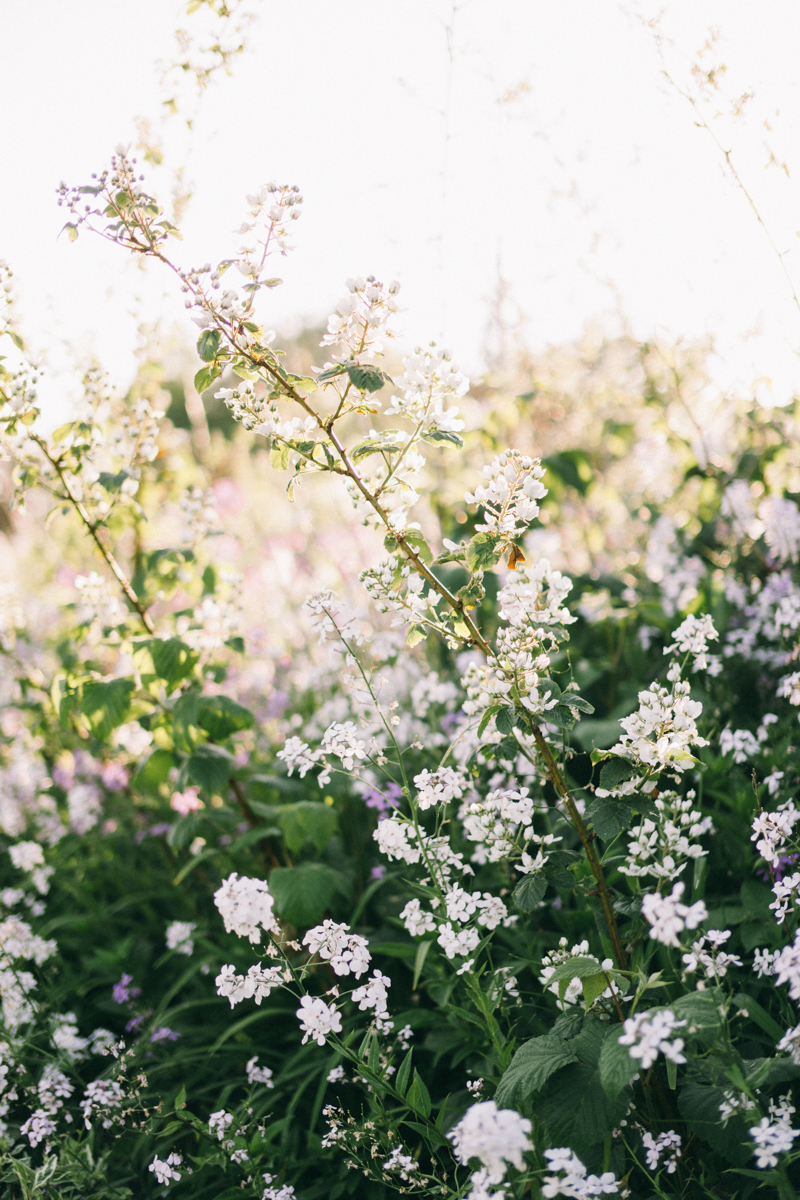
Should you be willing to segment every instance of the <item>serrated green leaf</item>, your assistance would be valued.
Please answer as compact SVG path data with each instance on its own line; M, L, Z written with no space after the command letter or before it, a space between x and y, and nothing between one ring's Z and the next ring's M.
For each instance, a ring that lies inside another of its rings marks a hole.
M524 1043L515 1053L508 1068L501 1078L495 1098L499 1107L519 1108L531 1096L540 1091L551 1075L561 1068L579 1061L571 1042L552 1035L544 1035Z
M338 822L335 810L323 803L303 800L294 804L277 807L270 813L278 822L289 850L294 854L300 850L307 840L312 842L320 852L337 832Z
M478 728L477 735L480 740L490 720L496 713L500 711L501 705L492 705L485 710L481 718Z
M318 923L323 917L337 892L348 893L348 885L341 873L322 863L305 863L296 867L274 868L269 877L269 885L278 914L297 928L308 928Z
M513 708L509 707L502 707L497 713L495 719L495 723L498 730L504 736L510 734L516 723L515 713Z
M222 336L220 330L216 329L204 329L198 338L197 349L200 358L205 362L211 362L215 358L220 346Z
M234 761L231 755L221 747L205 744L196 747L187 764L188 775L193 782L210 794L221 794L227 790L229 778L234 768Z
M142 644L146 646L152 659L156 675L166 683L170 691L181 681L191 675L199 659L199 654L178 638L151 639Z
M512 898L517 908L526 913L534 910L542 899L546 891L548 881L543 872L532 874L527 874L519 881L514 890Z
M371 365L356 365L345 368L352 383L359 391L376 392L383 387L388 378L379 368Z
M270 465L277 470L284 470L288 468L291 455L291 448L283 442L277 442L273 441L270 451Z
M87 719L94 734L101 741L106 740L114 729L126 721L136 683L132 679L119 678L108 681L89 681L82 686L80 700L80 710Z
M609 841L630 827L635 814L634 808L629 804L612 799L600 798L593 798L587 809L586 815L597 835L605 841Z
M634 767L627 759L617 758L612 758L605 762L600 772L599 786L606 790L612 790L633 777L637 773Z
M115 493L119 491L125 480L131 477L127 470L122 470L114 474L107 472L100 472L98 476L98 481L105 490L111 493Z
M638 1073L638 1063L630 1055L628 1046L619 1043L618 1039L624 1033L618 1025L609 1030L602 1047L599 1059L599 1073L601 1084L606 1095L612 1102Z
M466 561L471 571L484 571L496 565L502 554L506 539L499 535L487 532L482 532L474 535L467 545L466 550Z
M223 695L199 697L197 704L197 723L214 741L223 741L234 733L252 728L255 719L252 711Z
M567 689L562 694L560 701L561 704L588 714L592 714L595 710L594 706L574 691Z

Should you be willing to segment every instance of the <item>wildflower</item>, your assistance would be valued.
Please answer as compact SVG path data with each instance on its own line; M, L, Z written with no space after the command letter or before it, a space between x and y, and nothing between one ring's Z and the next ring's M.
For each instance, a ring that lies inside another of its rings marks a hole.
M321 1046L325 1044L325 1039L328 1034L340 1032L342 1027L341 1017L334 1004L326 1005L322 999L303 996L300 1002L301 1006L296 1013L303 1031L302 1045L311 1038Z
M642 914L651 926L650 937L665 945L679 947L680 943L678 935L686 929L695 929L708 915L704 901L697 901L693 906L686 906L680 902L684 889L684 884L680 882L675 884L670 896L662 896L657 893L645 895L642 904Z
M169 1184L171 1180L178 1181L181 1179L181 1175L175 1168L181 1165L182 1161L182 1156L175 1153L171 1153L166 1160L161 1160L156 1156L148 1169L155 1174L156 1181L160 1184Z
M269 1090L275 1086L272 1080L273 1071L267 1067L261 1067L257 1065L257 1055L250 1059L246 1065L246 1073L248 1082L251 1086L256 1083L265 1085Z
M8 846L9 855L15 868L27 872L44 863L44 856L42 848L37 842L25 841Z
M668 1174L674 1174L677 1168L677 1161L681 1151L682 1138L672 1130L654 1137L649 1131L643 1135L642 1142L646 1152L647 1164L650 1170L654 1170L658 1168L661 1157L665 1155L664 1167Z
M686 1020L678 1020L668 1008L652 1014L644 1012L626 1020L623 1025L623 1035L619 1037L619 1044L630 1046L629 1054L634 1058L639 1060L642 1068L647 1069L655 1062L660 1051L669 1060L678 1064L686 1063L686 1058L681 1052L685 1043L680 1037L670 1041L673 1032L687 1024Z
M403 1147L398 1145L392 1152L388 1160L383 1163L383 1169L387 1171L394 1171L398 1172L400 1179L406 1181L410 1178L411 1174L418 1169L418 1164L411 1156L402 1153Z
M334 972L341 977L352 973L358 979L368 968L370 960L366 938L349 934L349 926L326 920L323 924L308 931L303 939L303 944L308 946L311 954L317 954L324 960L330 961Z
M233 932L240 937L248 937L252 944L260 944L262 929L270 932L276 929L276 922L272 914L273 900L265 881L246 877L240 877L234 871L214 894L214 902L222 917L227 932Z
M467 783L460 773L448 767L443 767L432 773L426 769L414 777L414 784L417 789L417 805L422 810L426 810L434 806L447 803L455 798L460 798Z
M124 1004L141 994L141 989L137 987L129 987L133 979L132 975L124 973L119 982L113 986L112 993L112 998L115 1003L120 1004Z
M210 1115L208 1125L210 1134L216 1133L218 1140L222 1141L227 1130L233 1122L233 1115L224 1110L220 1110Z
M79 1103L83 1113L85 1126L87 1130L91 1129L91 1116L93 1111L120 1107L122 1100L122 1088L118 1082L111 1080L99 1079L89 1083L84 1093L84 1099ZM103 1128L109 1128L111 1123L107 1116L102 1122Z
M693 655L693 667L695 671L707 669L709 664L707 642L718 640L719 635L714 626L712 618L708 613L699 618L690 613L673 633L673 642L663 650L663 654L679 653Z
M794 1000L800 1000L800 934L797 934L793 944L782 949L775 957L773 966L777 985L788 983L790 997Z
M166 942L168 949L174 950L178 953L190 956L193 951L193 940L192 936L196 927L196 923L190 922L174 921L169 924L166 933Z
M174 792L170 800L170 807L180 815L185 816L200 810L205 807L198 794L199 789L195 787L191 787L182 792Z
M31 1147L35 1147L40 1142L48 1138L55 1132L56 1124L43 1109L37 1109L20 1128L20 1133L28 1138Z
M506 1172L506 1164L510 1163L520 1170L523 1166L523 1153L532 1148L528 1135L531 1129L531 1122L512 1110L498 1108L493 1100L475 1103L446 1136L453 1142L453 1152L458 1161L464 1165L476 1157L486 1170L487 1182L500 1182Z
M794 1140L800 1135L800 1131L794 1131L787 1122L780 1119L776 1121L764 1116L757 1126L749 1128L749 1132L755 1144L756 1166L760 1169L777 1167L778 1163L778 1154L792 1151Z
M151 1043L159 1043L165 1041L175 1041L179 1039L181 1035L165 1026L159 1026L151 1034L149 1039Z
M541 1195L548 1200L559 1195L568 1197L587 1198L610 1194L616 1194L619 1190L619 1185L612 1172L605 1172L602 1176L588 1175L584 1165L570 1149L562 1148L545 1150L549 1170L558 1173L543 1177Z

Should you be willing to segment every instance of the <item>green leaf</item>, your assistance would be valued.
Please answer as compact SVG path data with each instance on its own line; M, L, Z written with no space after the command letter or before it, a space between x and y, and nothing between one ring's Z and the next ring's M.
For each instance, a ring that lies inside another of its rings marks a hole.
M294 804L273 808L272 813L277 819L288 848L293 854L298 852L307 840L313 842L317 849L321 851L334 835L339 827L335 810L322 803L311 801L301 801Z
M636 773L634 766L626 760L621 758L611 758L605 762L601 770L599 780L599 786L606 790L612 790L633 777Z
M500 709L495 718L495 723L498 730L504 736L510 734L516 723L516 719L514 709L510 707L506 707Z
M286 470L289 465L291 454L291 449L286 443L273 441L270 451L270 465L277 470Z
M199 659L199 654L178 638L151 639L144 643L149 651L153 662L155 674L167 684L170 691L182 680L191 675Z
M577 693L571 690L565 690L560 699L561 704L588 714L594 713L594 706Z
M415 958L413 979L412 984L412 991L416 990L427 956L433 944L433 939L423 942L418 945Z
M618 1040L624 1031L616 1026L608 1031L608 1035L603 1044L599 1059L599 1074L601 1084L608 1099L614 1101L622 1090L638 1074L638 1064L630 1055L628 1046L620 1044Z
M341 376L345 373L345 368L343 364L338 364L322 371L317 377L318 382L324 383Z
M482 532L474 535L467 545L466 550L466 562L472 572L481 571L492 568L499 560L502 554L505 540L502 536L488 532Z
M233 733L251 728L255 720L253 712L224 695L202 696L197 703L197 723L214 741L223 741Z
M524 1043L515 1053L508 1068L501 1078L495 1098L499 1107L519 1108L525 1100L540 1090L553 1073L563 1067L578 1061L573 1043L551 1035L544 1035Z
M564 982L568 984L573 978L582 979L596 974L599 969L599 964L596 958L581 955L570 958L556 967L547 983L556 982Z
M603 1022L588 1019L580 1034L571 1043L579 1061L556 1073L548 1087L542 1115L547 1127L551 1145L571 1147L579 1156L605 1140L623 1117L629 1106L629 1093L622 1091L614 1102L609 1102L600 1080L599 1057L607 1030Z
M413 1049L409 1049L398 1071L395 1083L395 1089L402 1097L405 1093L412 1068Z
M108 682L100 681L91 681L82 685L80 706L81 711L88 721L96 737L102 741L106 740L114 729L125 722L130 708L131 698L135 688L135 683L132 679L118 678Z
M122 470L114 474L107 472L99 472L98 481L103 488L110 493L114 493L118 492L125 480L131 477L127 470Z
M492 705L484 711L479 724L477 734L478 738L481 738L491 718L500 711L502 705Z
M381 389L389 378L377 367L370 365L355 365L346 368L347 373L353 385L360 391L375 392Z
M514 890L512 898L516 906L523 912L530 912L534 910L542 899L546 891L548 880L542 871L534 874L527 874L519 881Z
M741 1166L752 1156L752 1144L747 1134L747 1124L738 1116L731 1117L724 1127L720 1117L720 1105L725 1097L722 1089L692 1081L683 1086L678 1097L678 1109L692 1130L714 1150L734 1165Z
M426 1118L430 1115L431 1107L431 1102L429 1093L427 1088L419 1073L415 1070L412 1084L406 1096L406 1103L415 1111L420 1113Z
M221 341L221 332L217 329L206 329L201 332L197 344L197 350L200 357L204 362L210 362L214 360L219 349Z
M391 454L398 453L403 449L402 445L394 443L390 440L384 440L380 438L368 438L361 442L350 451L350 457L353 462L358 462L371 455L377 453Z
M194 381L193 380L195 389L201 396L221 374L220 368L213 363L203 367L195 374Z
M609 973L600 971L594 975L583 977L581 982L584 1002L587 1012L594 1001L608 988L610 979Z
M725 1002L725 997L721 989L714 989L689 993L679 998L669 1006L672 1012L680 1019L688 1021L682 1033L684 1037L700 1031L717 1031L721 1021L719 1006Z
M751 997L744 993L737 993L733 999L735 1005L740 1009L745 1009L751 1019L775 1041L780 1041L784 1034L783 1028L769 1015L764 1008Z
M197 710L200 697L196 690L191 690L180 696L172 708L172 732L174 744L177 749L184 752L191 752L196 744L202 737L202 732L199 727Z
M593 798L588 806L586 815L598 836L605 841L609 841L630 827L636 812L631 805L611 799L601 798Z
M182 1085L174 1101L173 1108L176 1113L186 1107L186 1089L185 1085Z
M462 438L455 432L436 429L431 429L422 434L422 440L432 444L442 444L446 446L451 446L455 448L463 448L464 442Z
M156 749L149 757L133 779L131 785L134 790L146 792L155 795L159 794L161 784L167 782L170 772L176 764L172 754L164 749Z
M206 744L198 746L188 760L187 768L189 777L194 783L210 794L219 794L226 790L230 776L234 768L234 759L225 749L214 745Z
M270 890L275 899L275 906L278 914L298 928L307 928L318 923L330 905L337 891L347 892L346 882L340 873L321 863L305 863L296 867L274 868L269 877Z

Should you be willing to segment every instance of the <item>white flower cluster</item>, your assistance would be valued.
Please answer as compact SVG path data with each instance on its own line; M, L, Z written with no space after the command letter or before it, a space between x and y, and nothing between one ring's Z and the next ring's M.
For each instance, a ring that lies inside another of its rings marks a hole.
M173 1152L163 1161L156 1156L148 1169L155 1174L156 1183L168 1185L172 1181L180 1181L182 1176L176 1168L182 1164L183 1160L180 1154Z
M679 936L686 929L695 929L709 915L702 899L689 907L680 902L685 889L683 882L679 882L674 885L672 892L669 896L662 896L658 892L644 895L642 902L642 914L651 926L650 937L664 945L676 947L680 946Z
M320 343L321 346L342 345L343 354L331 356L335 362L367 361L382 353L384 346L384 339L396 336L395 330L388 324L400 308L396 298L400 290L400 284L394 281L386 287L372 276L365 280L357 276L346 281L348 295L337 303L336 310L328 319L327 332Z
M364 984L354 990L351 995L352 1002L357 1003L360 1011L373 1010L377 1027L382 1032L389 1032L393 1027L393 1023L389 1018L387 1006L388 989L391 983L391 979L375 969L370 979Z
M770 1101L770 1116L762 1118L758 1125L750 1128L749 1133L755 1144L756 1164L758 1169L773 1168L778 1165L778 1155L792 1151L795 1139L800 1135L800 1130L793 1130L790 1122L795 1110L791 1103L791 1094L780 1097L778 1105Z
M639 708L637 712L621 719L619 723L625 732L619 742L610 749L612 753L627 759L640 768L654 772L666 769L682 772L692 766L695 761L689 750L690 745L706 746L708 742L698 734L696 722L702 711L702 704L689 698L689 683L675 679L672 692L655 682L645 691L639 692ZM651 790L656 786L653 778Z
M67 1077L51 1063L45 1066L37 1088L40 1102L42 1109L51 1115L55 1113L63 1106L63 1102L73 1093L74 1087Z
M38 1109L21 1125L20 1132L23 1136L27 1136L31 1147L35 1147L39 1142L49 1139L56 1129L56 1124L43 1110ZM46 1146L47 1151L50 1146Z
M687 607L697 595L697 586L706 569L699 556L686 556L680 545L675 525L668 514L663 514L655 523L648 541L645 569L648 578L660 586L662 608L670 616Z
M423 811L439 805L444 805L456 798L460 799L467 786L467 781L462 773L449 767L440 767L434 773L426 769L414 777L414 784L417 789L417 806Z
M619 1043L630 1047L629 1054L634 1058L640 1060L641 1067L646 1070L655 1062L660 1051L667 1059L678 1064L686 1063L686 1057L681 1053L685 1044L682 1038L673 1038L674 1031L683 1027L687 1024L686 1020L678 1020L670 1009L639 1013L625 1021L623 1025L623 1033L619 1038Z
M800 872L795 872L791 875L776 880L772 888L775 899L769 906L774 912L777 925L783 923L790 908L795 907L800 890Z
M682 955L686 973L691 974L701 969L708 978L719 982L726 974L730 966L742 966L741 958L718 949L731 937L730 931L710 930L692 944L690 953Z
M379 846L381 852L391 859L413 864L418 863L423 857L437 873L442 883L446 884L454 871L466 874L474 874L471 867L464 863L462 854L453 852L448 836L426 836L417 839L416 831L412 823L395 815L380 821L372 836Z
M467 1165L471 1159L478 1159L483 1167L472 1175L472 1196L477 1200L482 1195L486 1196L486 1184L501 1182L509 1162L519 1170L523 1168L523 1154L532 1148L529 1137L531 1122L510 1109L498 1109L495 1101L489 1100L472 1105L458 1123L448 1132L447 1137L453 1144L453 1154L462 1165Z
M777 986L788 983L790 997L794 1000L800 1000L800 932L798 932L792 945L784 947L775 957L773 961L773 970Z
M179 504L184 523L179 537L183 546L194 546L212 533L220 532L219 516L216 509L214 493L211 488L203 489L196 487L186 489L180 497Z
M650 1132L645 1132L642 1138L642 1143L645 1150L648 1168L652 1171L658 1168L662 1157L664 1158L663 1167L670 1174L674 1174L677 1169L678 1162L681 1152L682 1139L673 1129L654 1137Z
M512 538L524 532L527 526L539 513L538 501L548 493L541 481L544 471L539 459L534 459L510 448L483 468L481 474L486 482L476 486L474 493L465 493L467 503L479 505L483 508L483 522L475 526L477 532L492 532Z
M619 867L621 873L634 877L652 876L658 879L675 880L687 862L708 854L695 840L714 828L710 817L703 818L694 805L696 794L694 790L689 790L683 799L674 791L663 791L654 802L657 812L656 818L644 817L636 834L629 841L625 863Z
M800 817L800 813L790 800L772 812L762 812L755 817L752 823L751 841L755 841L757 851L773 869L779 865L782 850L786 842L792 835L794 827Z
M413 1173L418 1170L418 1163L409 1155L403 1153L402 1145L394 1148L391 1153L389 1159L382 1164L384 1171L394 1171L398 1173L401 1180L408 1181Z
M723 1094L723 1100L720 1104L719 1109L723 1126L725 1126L730 1118L735 1115L743 1114L755 1108L755 1102L748 1097L746 1093L736 1091L732 1089L724 1089Z
M568 1147L545 1150L544 1154L548 1161L548 1168L553 1174L543 1177L541 1195L548 1200L557 1196L571 1197L577 1200L586 1200L603 1195L616 1194L619 1190L619 1184L612 1172L604 1172L601 1176L589 1175L584 1165Z
M564 981L550 981L557 968L573 958L594 959L589 952L589 943L585 940L569 948L567 938L562 936L559 940L558 948L542 957L542 971L538 978L540 983L550 992L557 997L557 1005L562 1011L581 1000L583 993L582 978L576 975L570 979L565 988L563 998L560 994ZM601 962L595 959L597 972L613 969L613 963L609 958ZM611 998L613 990L610 983L598 999Z
M227 1131L233 1122L233 1115L225 1110L220 1110L210 1114L208 1125L210 1134L216 1134L218 1140L222 1141Z
M263 1084L269 1089L273 1089L275 1085L272 1079L273 1073L269 1067L259 1067L257 1056L253 1056L246 1064L246 1072L248 1084Z
M56 942L52 939L46 940L33 933L29 925L12 914L0 923L0 969L9 968L17 959L32 960L39 966L57 952Z
M358 729L354 722L349 720L344 722L333 722L323 733L321 746L312 750L309 745L297 736L288 737L282 749L277 755L286 765L289 777L296 771L302 779L311 768L321 764L322 768L317 778L320 787L325 786L331 779L332 769L324 757L327 753L339 758L344 771L353 771L356 762L367 758L366 742L358 736Z
M246 976L238 975L234 966L227 964L222 967L215 981L217 994L228 999L232 1008L243 1000L253 998L257 1005L285 982L283 968L276 966L264 969L258 964L251 965Z
M333 642L335 649L344 648L336 642L339 639L358 646L363 645L365 640L363 623L352 608L344 602L330 589L325 589L307 596L303 604L303 609L310 615L311 623L318 636L319 643Z
M301 1044L306 1044L310 1037L320 1046L324 1045L326 1037L330 1034L340 1032L342 1027L341 1017L337 1011L334 1004L326 1005L323 999L306 996L302 997L300 1002L301 1006L296 1013L304 1034Z
M386 413L412 421L423 436L433 430L457 433L464 428L464 422L458 416L458 407L446 407L469 391L469 381L452 362L451 352L432 345L425 348L416 348L413 354L404 359L405 374L399 382L402 392L401 396L393 395Z
M87 1130L91 1129L91 1118L93 1113L120 1107L123 1097L121 1085L113 1080L99 1079L90 1083L85 1090L83 1099L80 1104L83 1113L85 1126ZM111 1122L107 1115L102 1120L103 1128L110 1128Z
M214 902L223 919L226 932L232 932L241 937L246 937L254 944L260 944L262 930L269 932L279 932L279 927L273 915L273 900L266 882L248 877L240 877L234 871L214 894Z
M168 949L174 950L178 953L189 956L193 953L194 946L193 937L196 926L195 922L173 921L168 925L166 933L166 942Z
M311 955L316 954L325 961L330 961L332 967L337 976L345 976L351 974L358 978L368 969L371 960L366 939L349 933L349 926L326 919L322 924L308 931L303 938L303 944L309 947Z
M789 498L774 495L766 498L759 506L759 516L765 526L765 540L779 562L784 563L788 561L796 562L800 553L800 509L796 503Z
M664 648L664 654L672 654L679 653L685 655L691 654L693 658L693 667L694 671L705 670L712 675L718 675L722 669L719 657L708 654L708 641L718 641L719 635L714 626L713 619L708 613L698 618L690 613L673 633L673 642Z

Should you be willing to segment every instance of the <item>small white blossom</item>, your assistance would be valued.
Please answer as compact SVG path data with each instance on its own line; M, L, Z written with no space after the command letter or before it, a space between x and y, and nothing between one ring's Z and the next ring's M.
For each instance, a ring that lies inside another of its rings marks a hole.
M310 1038L315 1041L321 1046L325 1044L325 1039L328 1034L340 1032L342 1027L341 1017L334 1004L326 1005L322 999L303 996L300 1002L301 1006L296 1013L304 1033L302 1044L306 1043Z

